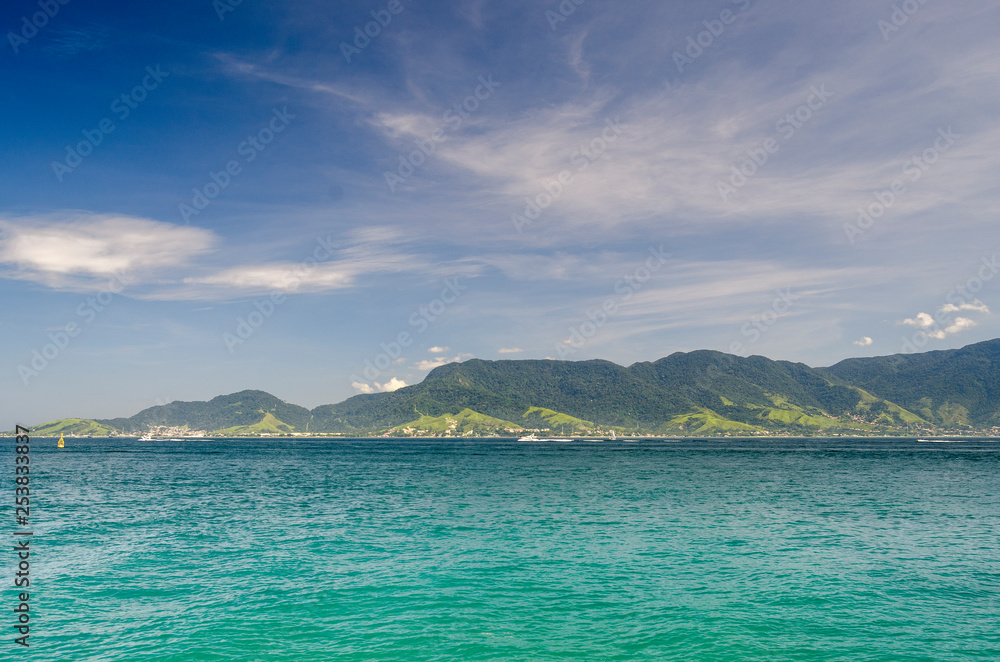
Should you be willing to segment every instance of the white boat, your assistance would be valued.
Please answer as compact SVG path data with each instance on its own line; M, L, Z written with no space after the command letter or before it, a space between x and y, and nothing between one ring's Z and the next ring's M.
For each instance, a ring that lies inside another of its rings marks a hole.
M147 433L143 435L137 440L142 441L151 441L153 438L151 434Z
M572 439L566 438L539 438L533 433L530 434L526 435L519 438L518 441L523 442L562 442L564 443L573 441Z

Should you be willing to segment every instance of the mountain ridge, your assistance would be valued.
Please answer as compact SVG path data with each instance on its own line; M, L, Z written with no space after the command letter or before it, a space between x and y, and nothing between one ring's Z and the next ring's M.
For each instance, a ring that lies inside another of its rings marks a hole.
M206 434L329 434L352 435L511 434L526 430L568 430L576 434L713 435L718 434L919 434L948 431L965 432L1000 427L1000 339L996 339L956 349L905 355L847 359L825 369L761 356L742 357L710 350L674 353L655 361L638 362L626 367L601 359L582 361L473 359L434 368L421 382L392 392L355 395L339 403L307 409L258 390L246 390L205 401L174 402L145 409L128 419L61 419L39 428L59 432L107 430L126 435L165 429L181 435L198 429Z

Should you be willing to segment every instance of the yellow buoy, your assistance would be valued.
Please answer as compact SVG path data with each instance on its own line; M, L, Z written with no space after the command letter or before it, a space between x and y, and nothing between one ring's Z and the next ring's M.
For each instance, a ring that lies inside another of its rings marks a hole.
M64 437L63 439L63 434L61 433L57 444L58 448L64 448L65 444Z

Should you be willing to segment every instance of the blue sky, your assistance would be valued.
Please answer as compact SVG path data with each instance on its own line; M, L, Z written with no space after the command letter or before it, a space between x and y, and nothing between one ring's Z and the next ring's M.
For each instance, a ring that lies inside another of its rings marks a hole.
M182 1L162 4L15 0L4 5L1 77L7 100L0 108L0 266L3 427L69 416L125 417L151 405L258 388L307 407L418 382L437 364L470 358L603 358L627 365L701 347L827 366L847 357L952 348L998 336L997 219L998 214L1000 10L993 2L848 1L836 3L747 0L708 2L509 1L387 2Z

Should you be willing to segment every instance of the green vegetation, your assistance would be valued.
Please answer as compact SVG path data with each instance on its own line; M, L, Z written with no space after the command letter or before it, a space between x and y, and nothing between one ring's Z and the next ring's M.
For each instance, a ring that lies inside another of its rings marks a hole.
M114 432L113 428L90 419L66 418L41 424L31 428L31 435L40 437L49 436L57 436L61 434L79 436L106 436Z
M948 428L989 427L1000 425L1000 339L966 346L960 349L883 357L846 360L822 371L894 403L934 425Z
M250 425L234 426L212 432L214 436L257 436L263 434L288 434L294 431L292 427L275 418L271 413L264 413L261 421Z
M396 434L408 435L419 434L428 435L432 434L454 436L484 436L506 434L521 428L517 424L488 416L465 408L458 414L446 414L438 417L422 416L417 420L398 426L389 432Z
M681 434L714 435L722 433L730 433L751 434L763 431L763 428L725 419L715 412L709 409L699 408L696 412L676 417L667 423L663 428L663 432L669 434Z
M540 407L531 407L521 417L526 421L521 427L536 429L547 429L560 434L594 434L598 426L594 423L548 409Z
M795 407L793 408L763 408L760 416L762 420L772 421L791 426L796 426L811 427L819 429L830 427L831 421L822 419L817 416L808 414L800 408Z
M361 435L466 435L513 434L521 429L548 430L555 434L594 435L612 429L621 434L721 435L726 434L920 434L1000 428L1000 339L950 351L849 360L825 369L755 356L745 358L711 351L682 353L625 367L606 361L466 361L436 368L420 383L394 392L360 395L310 411L260 391L244 391L203 402L176 402L142 411L131 418L107 420L67 419L46 424L38 434L109 434L141 434L155 427L231 435L307 433Z
M296 430L307 430L312 417L308 409L287 403L263 391L249 390L217 397L207 402L174 402L167 405L151 407L127 419L101 420L97 422L116 429L125 434L142 434L154 426L179 427L186 426L191 429L209 431L252 426L262 423L265 415L270 414L280 422Z

